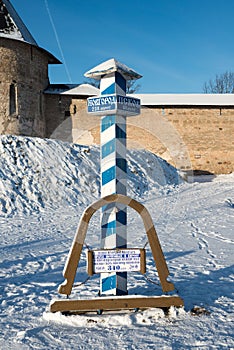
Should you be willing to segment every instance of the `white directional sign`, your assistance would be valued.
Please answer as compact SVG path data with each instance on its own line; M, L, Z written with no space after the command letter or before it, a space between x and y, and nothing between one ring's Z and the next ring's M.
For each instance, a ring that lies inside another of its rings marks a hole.
M105 95L98 97L94 97L88 98L87 102L88 106L88 113L90 113L95 115L99 115L120 114L126 116L136 115L140 114L140 100L132 97L117 95L114 94L110 95Z
M93 273L116 272L124 272L137 271L141 271L141 249L120 249L116 250L102 250L92 251L93 255Z

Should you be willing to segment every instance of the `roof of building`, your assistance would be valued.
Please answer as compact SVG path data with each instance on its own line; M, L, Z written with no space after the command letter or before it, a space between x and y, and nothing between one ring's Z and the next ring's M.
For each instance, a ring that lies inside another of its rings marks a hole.
M10 2L9 0L0 0L0 36L6 37L19 40L25 41L33 45L37 45L36 41L35 40L21 19Z
M170 106L234 106L234 94L134 94L130 96L132 96L141 99L141 106L159 106L163 107Z
M50 84L47 89L43 90L45 94L64 95L77 96L95 96L99 94L99 89L89 84Z
M0 0L0 37L10 39L21 41L34 46L46 53L48 57L48 62L52 64L56 64L61 63L58 59L46 50L38 46L37 42L35 40L22 20L12 5L9 0Z

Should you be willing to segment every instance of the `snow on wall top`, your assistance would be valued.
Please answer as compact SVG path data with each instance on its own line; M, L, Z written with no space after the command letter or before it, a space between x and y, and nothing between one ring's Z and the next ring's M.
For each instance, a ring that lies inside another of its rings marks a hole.
M21 19L12 5L9 0L0 0L0 37L4 37L8 38L13 39L24 41L33 45L38 46L35 40Z
M132 94L128 96L130 96L141 99L141 106L207 106L234 106L234 94ZM89 84L50 84L48 88L43 93L48 94L74 95L92 96L99 95L100 92L99 89Z
M79 95L90 96L94 96L99 94L99 89L89 84L50 84L48 88L43 92L46 94L50 94L69 95Z
M133 80L141 78L142 76L136 72L131 68L130 68L116 60L116 59L112 58L104 62L93 68L84 74L85 77L91 78L95 79L100 80L103 75L109 74L117 71L121 73L125 78L127 80Z
M130 96L141 99L141 105L146 106L205 106L234 106L234 94L134 94Z

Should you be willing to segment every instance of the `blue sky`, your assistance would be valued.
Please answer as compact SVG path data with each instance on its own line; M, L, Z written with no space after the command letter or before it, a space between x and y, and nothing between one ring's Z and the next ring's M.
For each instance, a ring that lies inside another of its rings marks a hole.
M146 93L197 93L202 92L204 82L227 70L234 71L234 0L117 0L10 0L39 45L52 53L61 60L65 59L65 65L55 66L50 67L50 79L52 83L82 83L84 79L83 74L92 67L108 59L113 57L133 68L144 77L139 80L141 87L139 92ZM57 39L45 4L48 4L50 13L56 30Z

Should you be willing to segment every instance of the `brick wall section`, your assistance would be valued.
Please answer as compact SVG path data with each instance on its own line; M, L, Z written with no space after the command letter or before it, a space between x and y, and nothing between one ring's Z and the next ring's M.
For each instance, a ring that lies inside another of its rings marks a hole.
M45 97L45 104L46 126L46 132L45 136L48 138L52 137L53 138L58 138L64 141L69 141L69 135L72 142L72 127L69 127L69 130L67 130L68 124L65 122L70 115L71 97L65 95L45 94L44 99ZM70 135L67 134L70 133Z
M224 174L234 172L234 107L230 108L202 108L172 108L164 110L165 115L179 133L185 145L187 145L193 169L199 172L208 172L218 174Z
M99 128L100 122L100 117L90 116L87 112L87 100L82 98L78 99L73 97L72 102L70 109L72 120L72 130L73 142L83 144L100 144L100 132Z
M43 90L47 87L49 82L48 77L48 57L44 52L33 46L24 42L1 37L0 40L0 56L1 60L0 81L0 134L13 134L20 135L39 136L43 137L45 134L44 99ZM10 115L10 84L14 84L16 91L16 111Z
M140 116L127 118L127 142L128 148L144 148L158 155L176 167L184 171L192 170L199 174L227 174L234 171L234 107L224 107L220 108L206 107L190 107L183 108L177 107L165 108L156 107L148 108L143 107ZM86 101L72 99L72 110L76 105L76 113L71 113L72 117L74 142L85 144L99 144L100 129L99 129L100 117L91 116L86 113Z

